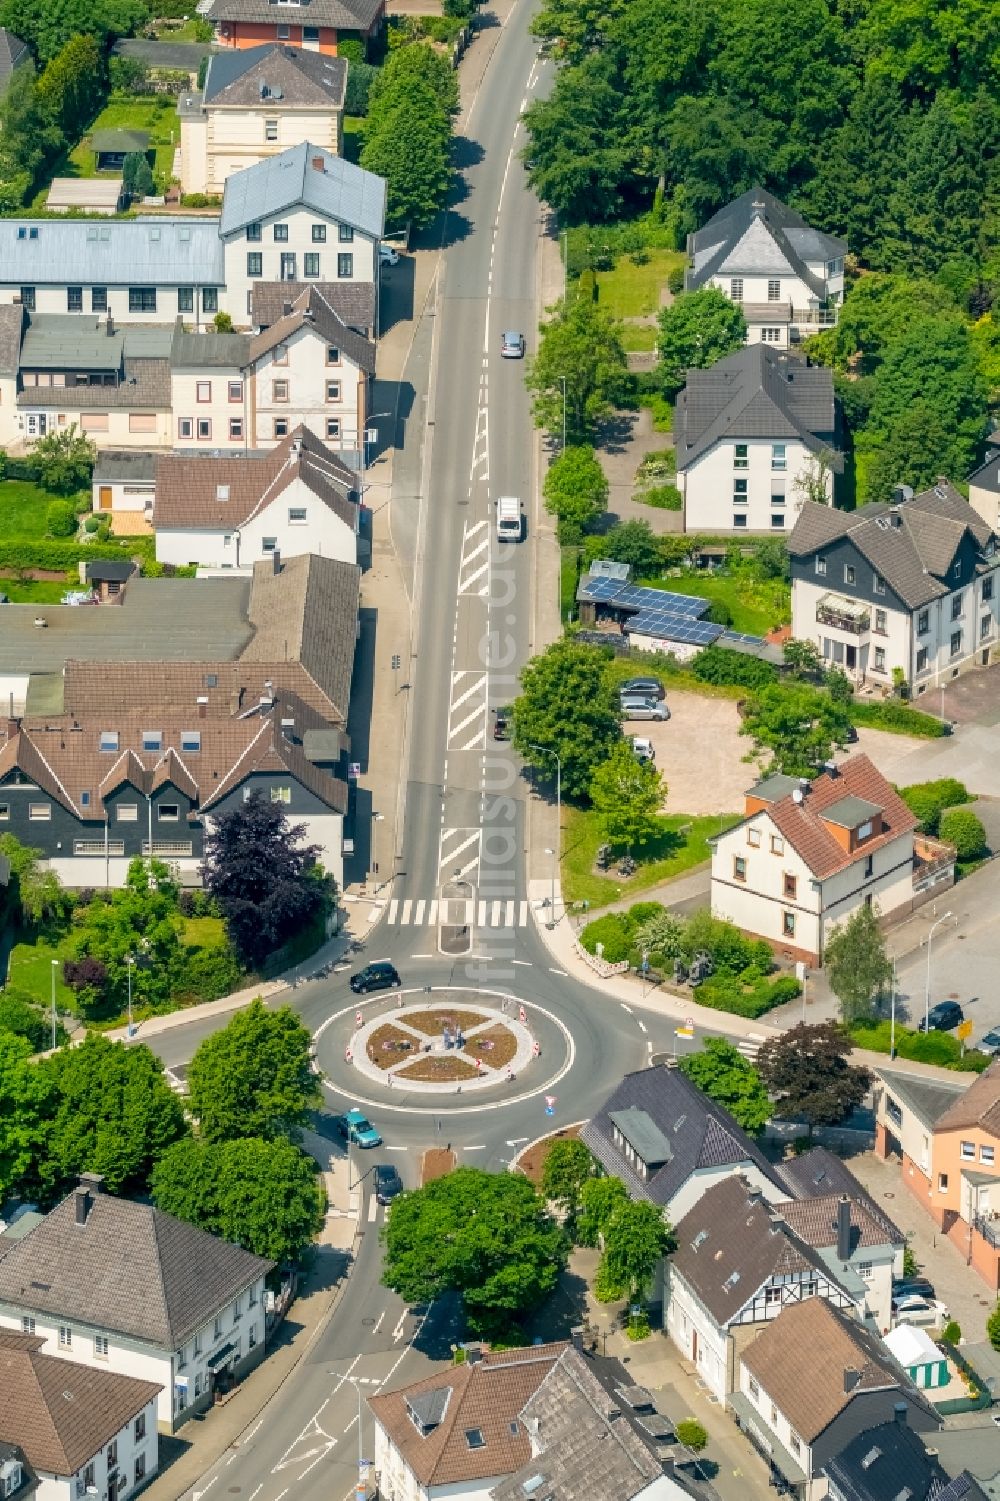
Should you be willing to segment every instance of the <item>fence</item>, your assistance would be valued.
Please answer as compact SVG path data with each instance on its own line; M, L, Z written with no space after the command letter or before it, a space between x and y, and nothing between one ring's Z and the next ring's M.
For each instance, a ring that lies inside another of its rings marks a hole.
M592 970L602 978L606 978L617 974L626 973L629 969L629 963L628 959L615 963L610 962L597 955L591 953L584 948L578 939L574 939L574 947L576 952Z

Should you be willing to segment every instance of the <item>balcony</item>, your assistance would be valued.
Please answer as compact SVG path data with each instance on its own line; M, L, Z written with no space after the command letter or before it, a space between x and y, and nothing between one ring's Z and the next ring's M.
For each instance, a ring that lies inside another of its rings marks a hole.
M106 843L102 840L74 840L73 847L74 856L123 856L125 851L124 841L116 840L110 840Z
M191 841L177 840L155 840L151 842L143 839L141 849L143 856L174 858L191 857L193 853L193 845Z
M791 322L796 326L820 329L834 327L837 322L839 309L835 307L825 308L793 308L791 312Z
M816 603L816 623L829 626L847 633L859 636L868 632L870 628L870 610L860 602L833 595L825 595Z
M1000 1249L1000 1217L990 1218L978 1215L973 1218L973 1227L987 1242L993 1249Z

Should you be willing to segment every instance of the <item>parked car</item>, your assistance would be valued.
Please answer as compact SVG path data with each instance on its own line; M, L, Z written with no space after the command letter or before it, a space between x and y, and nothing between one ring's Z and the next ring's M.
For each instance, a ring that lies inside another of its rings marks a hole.
M621 697L635 696L660 700L665 699L665 690L663 684L654 677L637 677L627 680L619 685L619 693Z
M493 738L497 741L506 741L510 739L512 718L512 709L508 706L494 708Z
M956 1002L950 1000L941 1002L931 1007L926 1017L919 1021L917 1031L939 1030L946 1031L952 1030L964 1020L964 1014L960 1005Z
M917 1296L932 1301L935 1297L935 1289L932 1283L926 1277L914 1276L915 1277L893 1280L892 1297L898 1299L908 1296Z
M923 1326L939 1327L949 1323L950 1315L947 1306L939 1300L925 1298L912 1294L898 1298L892 1297L892 1318L897 1322Z
M392 1164L379 1164L375 1166L374 1175L375 1191L377 1202L381 1204L389 1204L397 1195L403 1191L403 1184L397 1169Z
M991 1053L996 1053L1000 1052L1000 1027L996 1027L984 1035L977 1045L980 1051Z
M372 1148L382 1145L382 1138L364 1114L359 1109L354 1108L337 1118L337 1126L341 1136L363 1148Z
M629 735L628 739L634 754L639 761L655 761L655 749L651 741L647 738Z
M351 977L349 983L352 991L359 994L401 986L401 978L394 965L387 961L377 961L369 964Z
M653 698L633 696L623 696L621 700L621 708L624 718L632 720L646 720L667 721L670 717L670 711L666 705Z
M523 358L526 347L524 335L516 331L507 331L502 334L501 353L501 358L518 359Z
M396 266L399 261L399 254L392 246L385 244L380 244L378 253L380 265L385 266Z

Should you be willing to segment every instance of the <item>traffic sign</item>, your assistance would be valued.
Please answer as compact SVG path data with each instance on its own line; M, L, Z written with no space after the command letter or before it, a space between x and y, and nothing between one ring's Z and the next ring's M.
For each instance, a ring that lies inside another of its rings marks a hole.
M961 1022L956 1028L956 1032L959 1038L964 1041L971 1036L973 1028L973 1024L971 1020L967 1019Z

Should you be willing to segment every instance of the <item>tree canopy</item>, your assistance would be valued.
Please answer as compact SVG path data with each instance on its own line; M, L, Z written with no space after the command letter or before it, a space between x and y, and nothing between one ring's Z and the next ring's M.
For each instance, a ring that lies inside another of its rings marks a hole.
M622 740L615 744L607 757L594 771L590 786L590 801L599 817L606 839L614 845L643 846L654 837L660 826L659 816L666 797L666 788L653 760L639 760L628 740Z
M608 482L592 446L569 446L550 464L544 480L543 493L546 511L557 519L559 540L563 544L579 543L584 532L607 510Z
M227 1026L201 1041L191 1061L188 1077L189 1105L205 1142L219 1142L242 1138L273 1139L283 1135L295 1139L322 1097L318 1079L312 1069L311 1036L297 1015L288 1005L270 1012L259 999L234 1014Z
M810 1127L838 1125L862 1101L871 1081L867 1070L849 1065L851 1042L837 1025L825 1022L812 1025L798 1024L780 1035L766 1040L758 1055L757 1069L766 1086L777 1098L779 1112L791 1119L804 1119Z
M568 1256L569 1242L564 1232L550 1217L539 1194L526 1178L507 1173L491 1174L475 1168L463 1167L397 1199L382 1234L385 1253L382 1281L409 1302L426 1302L449 1290L461 1294L468 1326L477 1335L510 1337L512 1325L536 1307L553 1288Z
M629 390L627 359L622 342L621 325L589 298L576 295L548 310L550 315L540 326L538 354L527 362L526 383L533 397L533 412L536 425L553 435L562 434L565 398L565 425L568 444L585 445L591 442L597 423L619 405Z
M421 43L395 49L370 83L367 100L367 112L360 166L387 179L387 221L393 225L410 224L418 228L430 223L444 204L451 181L451 147L452 117L458 109L458 78L446 57L428 44Z
M824 964L828 981L841 1006L843 1021L848 1024L869 1018L892 980L892 964L888 957L883 937L874 908L863 903L846 921L838 925L827 938L824 956Z
M588 797L594 772L621 737L619 697L607 678L605 657L590 647L559 639L526 665L521 676L522 691L513 704L513 743L518 752L549 778L555 771L552 757L539 753L537 747L555 752L561 759L562 795L579 800Z
M728 1040L720 1037L708 1037L700 1050L685 1055L679 1062L679 1068L698 1088L729 1112L742 1128L752 1134L758 1133L770 1118L771 1108L767 1090L758 1069Z
M659 334L657 344L660 362L658 368L666 394L673 396L685 385L687 369L708 368L721 358L741 348L746 338L747 324L742 308L716 287L708 287L697 291L680 294L671 305L662 309L659 315Z
M159 1208L279 1264L296 1262L323 1226L327 1198L316 1163L294 1144L284 1139L268 1141L257 1138L212 1142L187 1137L170 1146L159 1159L152 1176L152 1197Z
M834 747L846 745L850 727L850 718L846 708L827 693L800 682L789 684L767 685L752 694L748 700L740 732L753 738L755 752L772 752L771 770L799 777L814 777L820 766L831 757Z
M553 1141L546 1156L542 1174L542 1192L547 1200L558 1204L569 1217L574 1216L578 1208L583 1187L598 1171L595 1159L584 1143L576 1137Z
M204 884L221 908L234 950L247 968L257 968L298 931L306 928L324 912L336 894L332 878L323 875L317 864L319 847L304 843L305 825L290 825L280 805L266 800L256 791L241 805L219 816L204 841Z
M626 1199L616 1210L603 1233L604 1247L595 1280L594 1291L598 1300L607 1302L629 1297L633 1299L642 1297L647 1291L659 1262L676 1242L661 1207L648 1200Z

